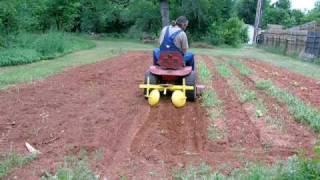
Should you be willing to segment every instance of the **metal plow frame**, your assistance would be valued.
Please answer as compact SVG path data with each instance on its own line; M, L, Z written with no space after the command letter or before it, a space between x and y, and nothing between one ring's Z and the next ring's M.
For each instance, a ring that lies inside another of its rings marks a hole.
M185 78L183 78L182 83L183 81L182 85L164 84L157 84L159 85L150 84L150 81L148 76L147 80L147 84L140 84L139 87L141 89L146 89L146 93L145 96L148 97L149 97L150 89L154 90L155 89L161 92L163 92L164 95L166 95L168 90L171 91L182 90L182 91L186 97L186 90L194 90L194 86L187 86L185 82Z

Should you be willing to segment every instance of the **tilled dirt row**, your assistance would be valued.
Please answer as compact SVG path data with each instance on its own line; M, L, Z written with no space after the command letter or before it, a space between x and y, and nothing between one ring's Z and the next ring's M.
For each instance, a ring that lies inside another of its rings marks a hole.
M274 98L255 88L254 82L248 77L243 76L234 68L230 68L235 76L241 80L245 85L246 89L257 91L257 98L264 101L268 110L268 116L277 117L281 113L281 119L275 119L278 120L283 120L284 127L281 131L271 126L265 122L264 118L259 118L256 116L255 105L251 103L241 103L239 100L239 96L229 84L227 79L222 77L217 71L212 62L216 61L225 62L224 58L211 58L204 56L205 61L213 74L213 88L223 102L224 109L225 123L228 130L228 142L242 148L247 153L258 152L262 154L257 155L255 160L259 160L267 162L274 162L279 159L284 159L295 154L300 150L311 150L315 142L315 134L308 128L294 121L293 117L289 114L285 105L280 103L280 105Z
M278 101L273 97L267 94L262 90L257 89L255 84L260 78L254 73L250 75L246 76L241 74L237 68L232 66L231 69L234 74L244 83L248 90L256 91L257 99L261 100L266 107L267 113L263 115L263 117L256 119L256 124L265 124L263 129L261 129L262 134L267 137L264 138L271 142L269 153L274 155L283 153L289 155L297 153L301 150L311 150L316 140L315 138L316 136L310 128L306 127L302 124L295 121L294 118L288 111L287 105ZM275 122L267 122L271 120Z
M270 64L263 62L251 59L246 61L246 65L255 70L259 76L265 79L271 79L276 85L289 91L300 98L320 110L320 81L314 80L316 79L309 78L297 73L289 71L287 69L276 67Z

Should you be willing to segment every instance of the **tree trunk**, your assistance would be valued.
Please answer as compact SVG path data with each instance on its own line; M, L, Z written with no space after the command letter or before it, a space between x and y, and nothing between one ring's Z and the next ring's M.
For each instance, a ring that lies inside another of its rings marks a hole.
M162 27L164 27L168 25L169 25L169 7L168 0L160 0L160 8L162 19Z

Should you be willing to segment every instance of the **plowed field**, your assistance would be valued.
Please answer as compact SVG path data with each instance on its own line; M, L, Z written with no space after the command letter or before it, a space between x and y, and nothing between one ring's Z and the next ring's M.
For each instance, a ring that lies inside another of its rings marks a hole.
M28 142L41 152L40 156L24 167L15 170L7 178L30 179L39 179L46 171L53 172L63 161L65 156L79 154L84 149L91 160L91 168L102 177L110 179L118 179L122 176L132 179L150 179L171 178L173 169L185 168L188 164L197 164L205 162L211 165L213 169L228 173L233 169L244 166L246 162L258 162L273 163L280 159L284 159L297 153L302 149L309 152L315 142L316 134L305 125L297 123L289 113L285 104L279 102L262 91L257 90L251 78L243 76L235 68L230 67L234 75L240 79L248 89L257 91L257 98L262 99L265 103L271 115L275 115L280 111L285 131L280 131L271 127L262 120L256 117L252 109L252 104L240 102L238 95L225 78L218 73L214 61L224 62L224 58L201 57L208 67L213 76L211 87L216 91L218 96L223 102L223 116L217 125L226 131L223 139L209 140L208 135L208 129L210 122L207 109L201 105L201 99L181 109L175 109L168 98L164 97L158 107L150 107L138 87L144 77L144 73L150 64L152 56L149 52L130 52L99 63L70 69L60 74L39 82L19 85L0 92L0 153L3 154L13 149L23 154L27 153L23 143ZM320 85L314 80L298 74L266 64L256 60L249 60L245 63L261 76L272 79L280 87L286 89L314 107L319 108ZM96 153L100 151L101 157L95 159ZM277 110L272 108L277 105Z

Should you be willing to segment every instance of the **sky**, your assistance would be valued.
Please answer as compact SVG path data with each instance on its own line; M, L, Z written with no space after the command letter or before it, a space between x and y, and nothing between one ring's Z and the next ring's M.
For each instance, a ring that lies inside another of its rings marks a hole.
M313 8L316 1L317 0L291 0L292 6L293 9L308 10L312 9ZM276 2L278 0L272 0L272 3Z

